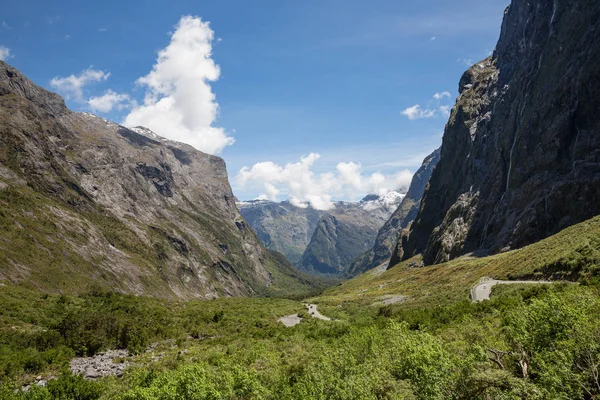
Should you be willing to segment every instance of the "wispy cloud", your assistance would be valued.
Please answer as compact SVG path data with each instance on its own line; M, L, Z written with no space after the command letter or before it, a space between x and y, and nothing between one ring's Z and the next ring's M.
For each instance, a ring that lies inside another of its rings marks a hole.
M50 82L51 86L68 99L73 99L80 103L85 103L84 94L84 89L87 85L98 82L105 81L109 78L110 73L99 70L94 70L92 65L90 67L78 74L73 74L66 77L54 77Z
M131 98L128 94L119 94L109 88L104 94L100 96L92 97L88 99L87 103L92 111L98 111L104 113L111 112L115 108L121 110L131 107L135 105Z
M60 15L56 15L54 16L48 16L46 17L46 21L49 25L53 25L57 23L60 19Z
M424 119L432 118L436 116L436 109L423 109L418 103L416 105L409 107L402 111L402 115L407 116L409 120L413 120Z
M467 58L461 58L457 59L457 62L465 66L470 67L473 65L474 65L474 63L473 59Z
M433 95L431 100L427 103L427 106L423 107L419 104L416 104L403 110L401 114L406 116L410 121L416 120L433 118L441 116L446 118L450 113L450 105L441 103L447 98L450 99L451 95L447 90L442 92L437 92Z
M9 48L4 46L0 46L0 60L6 60L12 57L12 56L11 52Z

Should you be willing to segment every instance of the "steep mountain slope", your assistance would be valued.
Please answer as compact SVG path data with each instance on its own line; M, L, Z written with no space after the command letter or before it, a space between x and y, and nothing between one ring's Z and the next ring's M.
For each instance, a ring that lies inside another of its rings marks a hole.
M262 243L269 249L281 252L291 263L297 263L301 258L321 217L326 212L309 208L299 208L286 201L280 203L263 200L243 202L236 203L240 212L257 234Z
M353 259L363 251L372 245L378 230L393 212L404 197L405 190L389 191L381 196L369 195L359 202L335 202L333 208L326 211L297 207L286 201L279 203L261 200L242 202L237 203L240 212L257 233L261 241L267 248L282 253L302 271L312 274L341 274L345 272Z
M187 145L160 139L143 128L134 131L89 114L70 112L60 97L33 84L15 69L0 60L0 279L49 291L81 292L92 286L108 287L118 291L167 297L202 298L249 295L276 288L279 283L298 285L289 264L265 250L237 210L227 178L225 163L221 158L202 153Z
M349 276L357 275L383 264L388 263L397 244L402 230L408 227L417 214L424 191L433 171L439 160L440 152L439 148L425 158L421 166L413 176L408 192L397 209L378 232L373 247L355 259L348 271Z
M315 230L298 266L299 270L313 274L323 274L342 275L346 274L353 260L361 253L373 246L378 231L398 206L405 194L393 191L382 196L370 195L366 197L359 203L338 203L320 219Z
M440 263L472 251L495 252L517 248L542 239L568 226L600 213L600 28L600 3L595 0L558 0L542 2L514 0L506 12L499 41L493 56L475 65L465 73L460 82L460 94L445 130L439 163L434 172L409 236L404 238L399 256L392 263L422 252L425 264Z
M470 289L484 277L512 280L580 280L590 283L597 282L600 271L600 215L591 219L567 228L552 236L528 246L504 253L486 257L463 256L445 263L415 268L419 261L417 256L399 263L389 270L373 269L339 285L328 289L318 298L309 301L334 304L353 302L369 305L379 305L401 303L404 308L424 306L438 307L443 304L468 300Z

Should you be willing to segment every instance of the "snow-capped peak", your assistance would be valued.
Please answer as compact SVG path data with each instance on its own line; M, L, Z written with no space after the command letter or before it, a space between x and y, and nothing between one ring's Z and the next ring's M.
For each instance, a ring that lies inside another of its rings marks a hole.
M371 194L366 196L360 203L360 207L367 211L371 211L380 208L384 208L392 210L395 210L399 205L406 194L406 190L392 190L380 195Z
M247 208L258 207L271 203L271 201L263 199L255 199L257 200L245 201L237 201L236 204L239 210L240 209Z

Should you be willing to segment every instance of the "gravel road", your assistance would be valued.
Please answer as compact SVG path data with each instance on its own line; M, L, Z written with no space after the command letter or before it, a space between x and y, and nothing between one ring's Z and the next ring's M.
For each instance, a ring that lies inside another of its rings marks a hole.
M332 319L330 318L325 316L320 313L317 309L317 305L313 304L306 304L306 306L310 315L314 318L320 319L322 320L326 320L328 321Z
M499 284L550 284L555 282L545 281L511 281L497 280L489 278L482 278L482 280L476 285L471 288L471 298L473 302L477 302L489 299L491 294L492 287Z
M285 316L279 318L278 321L282 323L287 327L292 327L300 323L303 320L296 313L291 315ZM325 316L320 313L317 308L316 304L304 304L308 312L313 318L330 321L332 319Z

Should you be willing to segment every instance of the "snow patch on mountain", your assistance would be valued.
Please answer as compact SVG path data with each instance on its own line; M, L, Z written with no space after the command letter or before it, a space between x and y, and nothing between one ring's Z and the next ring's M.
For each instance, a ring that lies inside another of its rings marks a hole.
M390 191L380 196L376 195L369 195L362 199L360 203L361 208L367 211L372 211L380 208L384 208L392 212L397 208L406 194L406 190L400 190L396 191Z

